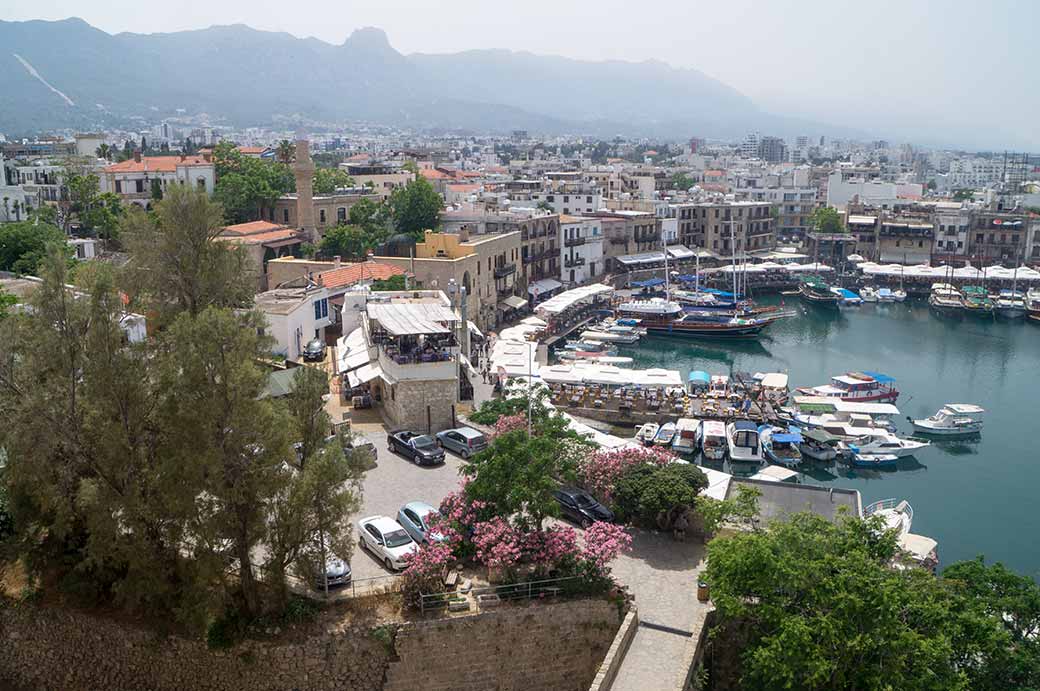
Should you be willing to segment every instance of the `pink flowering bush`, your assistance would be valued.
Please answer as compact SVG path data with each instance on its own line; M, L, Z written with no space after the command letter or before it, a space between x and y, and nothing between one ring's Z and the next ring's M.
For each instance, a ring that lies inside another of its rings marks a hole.
M579 460L577 467L578 476L589 490L603 500L609 502L612 497L616 483L627 470L636 465L647 463L663 466L674 460L674 456L660 447L635 447L629 448L596 451Z
M519 564L522 556L521 541L521 534L504 518L497 516L490 520L478 523L474 526L473 543L476 549L476 556L479 561L490 569L508 570Z
M473 556L473 546L471 540L476 524L484 517L488 510L486 503L479 500L470 500L465 493L465 485L468 480L464 480L461 489L446 496L440 504L438 516L431 521L430 527L432 531L443 536L445 541L453 550L457 559L464 560Z
M607 573L609 563L615 559L621 552L631 549L632 538L626 529L614 524L598 521L592 524L584 533L584 547L582 551L582 557L593 564L603 573Z
M443 571L454 562L452 548L446 543L440 542L422 543L416 551L404 557L406 567L402 574L402 592L406 606L416 609L421 607L422 594L433 594L443 591Z
M534 566L538 572L545 573L557 567L566 560L576 558L578 554L576 530L568 526L559 526L543 530L534 530L527 533L523 536L521 543L523 561Z
M518 413L511 415L504 415L498 418L494 424L494 436L500 436L512 431L519 430L527 430L527 418L526 413Z

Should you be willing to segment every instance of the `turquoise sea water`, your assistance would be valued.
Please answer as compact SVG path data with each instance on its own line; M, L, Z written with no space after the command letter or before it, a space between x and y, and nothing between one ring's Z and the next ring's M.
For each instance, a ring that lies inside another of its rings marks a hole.
M804 305L795 297L786 297L786 307L795 309L799 315L773 325L758 341L734 342L699 341L649 336L635 346L621 346L619 355L632 356L637 368L662 367L681 370L684 378L690 370L701 369L714 373L787 371L792 388L826 383L831 375L858 370L880 371L897 378L900 434L913 433L905 417L925 418L947 402L975 403L987 409L984 431L977 440L937 441L913 458L901 459L898 471L853 470L841 465L806 467L807 482L859 489L865 504L890 497L909 500L915 510L913 532L930 536L939 541L939 555L943 564L984 554L988 560L999 560L1018 571L1040 579L1040 391L1040 324L969 318L955 321L933 315L923 301L870 306L839 312ZM776 304L781 298L766 298L759 302Z

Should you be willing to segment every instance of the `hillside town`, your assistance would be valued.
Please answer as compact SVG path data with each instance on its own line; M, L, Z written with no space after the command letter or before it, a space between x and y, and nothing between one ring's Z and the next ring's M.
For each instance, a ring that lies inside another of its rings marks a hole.
M958 472L955 462L981 455L1001 422L1027 410L1036 393L1033 364L1014 364L1012 350L1036 353L1040 314L1040 155L1009 151L959 151L891 141L749 132L741 139L559 136L518 129L501 134L444 133L379 124L320 122L238 127L221 118L183 113L133 128L0 134L0 579L2 586L0 681L24 688L719 690L730 689L1028 689L1040 684L1040 585L997 561L972 558L995 549L948 519L920 479ZM985 484L1015 446L950 485ZM1010 390L1027 380L1020 406L972 382L975 376ZM932 391L954 379L970 403Z

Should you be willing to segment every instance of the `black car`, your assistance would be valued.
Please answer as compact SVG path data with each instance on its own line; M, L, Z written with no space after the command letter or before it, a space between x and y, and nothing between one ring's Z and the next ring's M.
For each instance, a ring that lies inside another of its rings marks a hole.
M303 351L303 357L304 361L315 361L319 362L324 360L325 356L326 345L321 339L315 338L307 343Z
M404 456L418 465L433 465L445 462L445 453L432 437L407 431L388 434L388 447L390 451Z
M614 521L614 514L585 491L581 489L569 487L565 487L553 492L555 498L560 505L562 515L566 518L575 522L584 527L588 527L595 521L610 522Z

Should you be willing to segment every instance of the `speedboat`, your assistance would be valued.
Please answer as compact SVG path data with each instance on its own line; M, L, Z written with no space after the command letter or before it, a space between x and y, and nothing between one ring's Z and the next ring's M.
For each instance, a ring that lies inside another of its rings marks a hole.
M636 332L620 333L611 331L589 330L581 332L581 340L589 342L609 342L627 344L633 344L638 342L640 337Z
M891 291L891 294L895 302L900 303L904 302L907 297L906 291L901 288Z
M970 404L954 404L945 404L937 413L927 418L911 420L915 431L925 434L937 436L968 436L980 433L983 425L981 415L985 412L983 408Z
M831 287L830 289L832 293L836 294L839 298L838 306L843 308L860 306L863 302L861 296L850 290L838 287Z
M862 469L879 468L896 468L899 457L893 454L868 454L856 453L852 455L850 463L853 467Z
M636 440L645 445L651 445L659 430L659 424L647 422L641 427L635 436Z
M750 462L759 463L763 461L764 457L758 429L754 422L743 420L737 420L728 424L726 428L729 459L734 462Z
M802 434L802 441L799 445L799 449L803 457L819 461L826 462L834 460L838 453L836 446L838 442L838 438L822 430L809 430Z
M930 442L901 438L886 432L880 432L867 436L859 437L846 443L847 448L854 454L867 455L893 455L900 458L914 455L918 451L930 446Z
M860 289L860 293L859 294L863 302L868 303L873 303L878 302L878 296L874 287L867 286Z
M1025 302L1027 311L1027 315L1030 320L1036 322L1040 322L1040 288L1032 288L1027 291Z
M769 425L763 425L758 428L759 436L764 455L770 462L786 466L793 466L801 463L802 457L799 446L803 439L800 430L796 427L789 427L786 431L782 428Z
M1007 289L1001 290L995 302L995 313L1002 318L1015 319L1023 318L1027 312L1025 295L1019 291Z
M874 502L863 509L863 518L869 518L875 516L881 517L887 529L896 530L899 535L904 535L910 533L914 513L910 504L905 500L900 501L891 498Z
M653 444L659 446L670 446L675 438L677 426L675 422L667 422L660 426L657 433L653 439Z
M879 288L877 292L878 302L881 303L893 303L897 301L895 295L893 291L887 288Z

